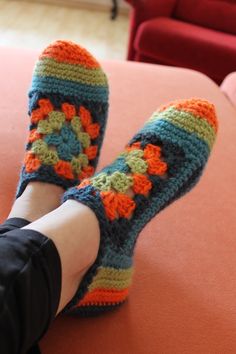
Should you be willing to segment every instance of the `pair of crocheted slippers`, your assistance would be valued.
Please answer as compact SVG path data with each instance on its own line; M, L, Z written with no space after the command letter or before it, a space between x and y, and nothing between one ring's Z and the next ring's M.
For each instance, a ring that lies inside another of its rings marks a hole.
M113 163L94 175L104 134L108 111L108 85L106 76L96 59L87 51L74 43L58 40L43 51L36 64L29 96L29 107L30 121L29 134L25 157L17 192L17 198L21 195L29 181L42 181L62 186L66 191L62 200L74 199L86 205L94 211L99 222L101 237L97 259L84 276L74 297L63 311L71 311L86 315L92 315L121 305L127 299L133 271L133 255L137 237L147 222L168 205L191 189L197 182L207 162L217 131L217 121L214 106L206 100L198 99L189 99L172 102L158 109L127 145L124 150Z

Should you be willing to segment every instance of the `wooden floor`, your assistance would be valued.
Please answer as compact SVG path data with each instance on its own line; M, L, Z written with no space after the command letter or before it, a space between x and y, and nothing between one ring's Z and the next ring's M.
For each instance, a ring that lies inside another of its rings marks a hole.
M84 46L100 59L125 59L128 37L128 16L121 15L114 21L110 21L110 14L107 12L97 11L68 7L37 3L32 1L28 2L22 1L0 0L0 46L9 46L43 50L42 49L51 42L57 39L68 39L77 42Z

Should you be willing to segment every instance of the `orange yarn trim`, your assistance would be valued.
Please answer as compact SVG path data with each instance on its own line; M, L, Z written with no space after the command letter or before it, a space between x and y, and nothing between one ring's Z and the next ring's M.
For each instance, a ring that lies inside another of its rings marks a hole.
M141 194L145 196L147 196L152 187L152 183L151 182L145 175L141 174L133 174L132 176L134 184L133 184L132 188L135 194Z
M87 293L84 297L76 306L83 306L93 304L95 305L101 303L116 303L123 302L127 297L129 293L129 289L128 288L121 290L111 289L107 289L97 288L99 289L95 289L92 291Z
M88 68L99 68L100 66L99 64L86 49L80 46L69 41L62 41L58 40L52 44L47 47L39 57L40 61L44 58L52 58L59 62L63 62L71 64L79 64L84 66Z
M38 170L41 165L41 164L40 160L32 153L30 152L26 153L24 160L25 168L25 169L27 173L31 173Z
M158 146L151 144L147 144L144 150L144 158L147 159L154 157L159 158L161 155L161 148Z
M166 173L167 169L167 164L164 162L158 159L154 158L149 158L151 159L147 159L146 161L148 165L148 170L146 171L150 174L157 175L162 175Z
M94 123L89 125L86 127L86 132L90 135L91 139L94 139L98 137L100 130L100 125L98 123Z
M90 160L94 159L97 155L98 150L98 146L96 145L93 145L89 146L89 147L84 150L86 151L84 151L88 158Z
M89 126L92 122L92 119L91 114L85 107L81 106L80 105L79 113L80 119L83 127L85 128Z
M59 161L58 161L56 165L54 165L55 172L59 175L68 179L74 179L74 177L71 165L70 163L66 161L61 160Z
M75 106L68 103L63 103L62 106L62 111L63 111L65 115L67 120L69 121L73 119L72 118L76 115L76 111Z
M42 135L36 131L38 130L36 129L32 129L29 134L28 141L29 143L33 143L35 141L39 139L41 139Z

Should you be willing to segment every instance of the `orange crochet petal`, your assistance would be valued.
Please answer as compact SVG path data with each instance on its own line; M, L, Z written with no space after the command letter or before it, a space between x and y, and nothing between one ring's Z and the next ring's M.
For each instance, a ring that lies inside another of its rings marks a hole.
M128 288L120 290L114 289L109 289L97 288L99 289L95 289L92 291L87 293L82 300L80 300L78 304L75 306L84 306L92 304L95 305L104 304L119 303L124 301L127 297L129 292Z
M89 179L85 179L75 188L79 189L83 188L88 185L90 185L90 180Z
M147 159L154 157L159 158L161 155L161 148L158 146L151 144L147 144L144 150L144 158Z
M26 153L24 160L25 168L25 169L27 173L31 173L38 170L41 165L41 163L39 159L33 154L30 152Z
M83 179L91 177L94 173L95 170L93 166L88 166L84 167L78 177L80 180L84 180Z
M81 122L83 127L85 128L92 123L92 119L91 114L85 107L81 106L79 110L79 114Z
M135 142L137 143L134 143L130 146L128 146L124 149L129 152L130 151L134 150L141 149L141 143L139 142Z
M154 158L151 158L146 160L148 165L148 170L146 171L150 174L157 175L162 175L166 173L167 169L167 164L164 162L158 159Z
M36 124L37 123L44 118L44 114L42 110L39 108L35 109L33 112L32 110L31 117L31 122Z
M139 194L145 195L146 196L148 194L152 187L152 183L151 182L145 175L139 174L133 174L132 176L133 180L133 184L132 188L134 192L134 193Z
M96 145L92 145L90 146L84 150L84 152L87 156L89 160L90 160L94 159L97 155L98 150L98 146Z
M91 139L94 139L98 137L100 130L100 125L97 123L93 123L95 124L91 124L86 127L86 132L90 135Z
M75 106L68 103L63 103L62 106L62 110L66 117L66 120L70 121L76 114L76 110Z
M117 217L117 213L116 211L118 204L117 197L116 193L115 193L111 191L105 191L107 192L102 192L100 193L105 210L108 219L113 220Z
M30 143L31 143L37 140L42 138L42 135L36 131L38 130L36 129L32 129L29 134L28 141Z
M61 160L57 162L58 163L54 165L54 169L57 174L65 178L70 179L74 179L74 177L71 165L70 163L66 161Z
M131 215L136 206L135 202L129 197L125 194L119 193L118 192L116 196L117 200L117 211L120 217L122 217L129 218Z
M39 103L40 108L44 115L48 115L52 110L53 112L53 106L50 101L49 99L40 99L38 103Z

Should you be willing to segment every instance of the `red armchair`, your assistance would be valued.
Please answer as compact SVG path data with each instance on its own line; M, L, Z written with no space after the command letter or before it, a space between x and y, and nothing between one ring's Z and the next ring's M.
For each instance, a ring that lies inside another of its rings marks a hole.
M130 60L184 67L200 71L206 74L219 84L227 74L236 70L236 0L125 0L131 4L133 8L131 14L129 47L128 52L128 59Z

